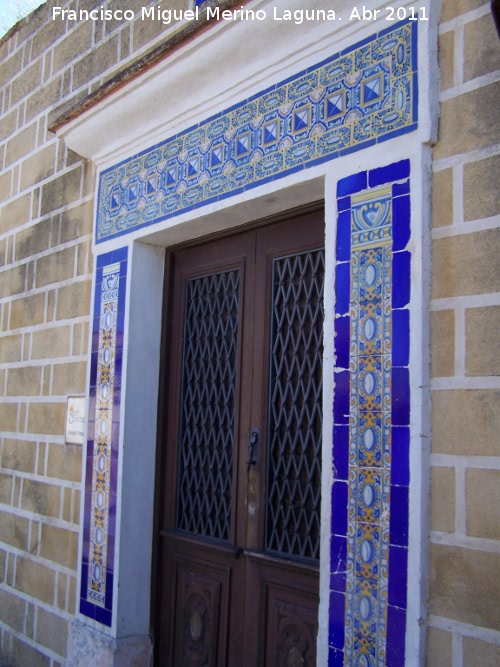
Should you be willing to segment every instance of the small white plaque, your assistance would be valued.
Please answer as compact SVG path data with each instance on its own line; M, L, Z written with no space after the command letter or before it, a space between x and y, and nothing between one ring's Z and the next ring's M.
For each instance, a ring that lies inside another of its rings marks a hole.
M68 397L67 404L66 427L66 431L65 438L66 444L76 444L83 445L84 439L85 407L85 397Z

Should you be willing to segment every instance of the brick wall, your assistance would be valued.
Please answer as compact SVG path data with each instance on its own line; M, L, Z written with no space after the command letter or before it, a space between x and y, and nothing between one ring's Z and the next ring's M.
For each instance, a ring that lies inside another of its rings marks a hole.
M70 2L49 1L24 20L0 42L0 492L0 662L33 667L65 663L67 626L76 609L77 550L81 496L81 447L65 444L64 431L67 396L85 394L87 368L92 261L91 250L94 178L94 166L67 149L47 128L59 114L84 98L129 61L140 56L168 31L159 21L86 22L52 21L51 5L87 10L105 3L94 0L79 0ZM106 5L137 10L136 0L120 0ZM169 3L169 7L187 7L187 0Z
M430 617L428 664L437 667L491 667L500 664L500 358L500 142L500 45L488 4L479 0L443 1L439 42L441 77L441 111L439 140L434 150L432 311L431 320L432 359L432 427Z

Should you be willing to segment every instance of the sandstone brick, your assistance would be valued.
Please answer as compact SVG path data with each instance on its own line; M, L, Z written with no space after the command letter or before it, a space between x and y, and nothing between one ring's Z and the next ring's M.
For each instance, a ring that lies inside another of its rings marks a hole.
M58 517L60 508L60 489L58 486L39 481L24 479L23 482L21 505L22 509L46 516Z
M473 376L493 376L500 375L500 357L498 353L500 346L500 306L466 309L466 375Z
M454 311L435 311L431 312L431 369L432 377L436 377L453 376L455 372L455 316Z
M112 66L117 62L117 48L118 40L116 34L99 46L86 54L85 58L81 60L76 64L73 75L73 89L76 90L96 77Z
M3 115L0 119L0 142L7 138L13 134L16 128L17 124L17 110L15 110L10 113Z
M157 38L162 33L173 25L165 26L160 22L162 21L140 20L135 22L133 36L133 51L143 48L147 43ZM180 3L178 0L169 4L169 8L173 9L178 7Z
M500 554L444 545L431 544L430 555L430 613L461 622L485 628L498 628L500 621L500 606L497 602L500 598L500 578L494 574L500 571Z
M0 212L0 228L5 232L15 229L17 227L22 225L30 220L31 214L31 195L28 193L13 200L1 207Z
M26 259L26 258L39 253L50 248L50 242L52 227L52 219L40 221L28 229L24 229L16 234L14 251L16 260Z
M26 106L26 120L28 122L40 114L48 108L56 107L58 102L61 98L63 93L63 77L61 76L56 78L52 79L27 99Z
M8 505L11 503L12 485L13 487L12 479L12 475L1 472L0 475L0 502ZM1 575L0 580L1 582Z
M498 456L498 434L500 430L500 412L497 408L500 404L500 390L441 390L432 392L432 416L433 432L432 445L434 453L462 455L491 456Z
M0 521L0 541L13 547L23 550L28 547L29 527L29 521L22 517L17 516L5 511L2 514L2 521Z
M2 619L12 628L16 631L22 633L24 630L24 623L26 611L26 605L25 601L17 596L12 594L6 590L0 588L0 608L2 611Z
M12 172L7 172L0 176L0 201L6 201L10 198L11 194L11 184ZM2 263L0 263L0 266L2 266Z
M58 435L64 434L66 405L62 403L33 403L29 405L28 420L28 431L31 433Z
M22 339L21 335L17 334L16 335L4 336L0 337L0 363L2 363L21 360L21 347Z
M92 21L84 21L70 31L67 31L65 39L60 42L54 49L53 69L54 73L72 63L78 56L91 48L92 30Z
M67 621L56 615L40 607L37 613L37 619L36 640L42 645L61 656L66 656L67 629Z
M90 307L91 285L90 281L83 282L75 282L74 284L62 287L58 291L56 319L68 319L90 314Z
M33 359L44 359L58 357L63 357L69 355L70 335L70 326L63 326L33 332L32 350L31 355Z
M446 90L454 85L454 31L449 31L439 36L439 61L441 81L441 90Z
M40 287L74 277L75 253L74 248L69 247L62 250L43 256L37 260L36 269L36 286Z
M499 67L500 51L500 42L497 35L494 21L489 13L465 25L464 32L464 80L467 81L479 76L495 71Z
M35 472L36 452L36 442L5 438L3 442L1 461L1 467L21 472L31 473Z
M480 219L497 215L500 210L500 189L498 186L500 171L500 156L496 155L476 162L469 163L464 166L464 216L466 221Z
M14 661L13 664L22 666L27 665L30 667L50 667L51 662L49 658L41 653L40 651L13 635L12 640L12 657Z
M451 533L455 532L455 472L453 468L433 467L431 473L431 530L433 530Z
M453 170L449 168L433 174L432 193L432 223L433 227L438 227L453 224Z
M40 553L42 557L69 568L76 570L78 557L78 536L77 532L68 531L68 530L44 524L42 527L42 533Z
M55 395L62 395L81 394L85 393L86 383L86 375L87 367L85 362L73 362L71 363L54 365L52 392Z
M443 0L441 11L441 21L447 21L473 9L481 6L484 4L484 0Z
M92 233L93 217L93 202L87 202L63 212L61 216L61 243L72 241L81 237Z
M439 139L434 149L434 159L440 159L453 155L480 149L496 143L500 134L500 115L491 112L500 106L500 85L494 83L441 102L441 114Z
M42 60L40 59L26 69L22 71L20 75L12 82L11 103L13 105L15 104L27 95L32 93L42 82Z
M16 404L10 403L4 403L0 402L0 423L2 426L2 431L9 432L15 432L17 425L17 420L18 408Z
M0 275L0 298L7 297L20 293L25 289L26 271L26 265L19 265L12 268L4 270Z
M54 173L55 163L56 144L52 143L39 151L22 162L21 169L21 190L26 189L50 176Z
M41 386L41 367L28 366L24 367L12 368L8 370L7 381L7 396L32 396L40 394Z
M2 67L0 69L0 87L4 85L13 79L16 74L20 71L22 63L22 50L18 50L9 57L2 58L0 61L2 63Z
M498 257L500 246L500 228L438 239L433 241L433 265L432 298L438 298L496 292L500 283L500 263Z
M5 550L4 549L0 549L0 582L4 582L6 577L6 568L7 554Z
M36 123L33 123L16 134L7 142L6 159L6 168L32 151L36 148Z
M465 636L463 639L463 667L498 667L500 664L500 645L491 643L470 637Z
M38 31L34 34L31 49L31 60L35 59L46 50L66 32L66 22L59 20L48 20L42 31Z
M42 216L78 200L80 196L80 191L81 169L78 167L45 184L42 189L41 212Z
M16 569L16 587L25 593L32 596L37 599L48 604L52 604L54 600L55 582L55 574L53 570L43 564L27 558L18 557ZM32 663L23 663L27 665Z
M466 518L467 534L472 536L500 540L500 470L467 469L466 474Z
M11 329L24 328L22 327L31 326L44 322L45 296L43 293L38 293L16 299L11 301L10 320L10 325Z
M69 481L80 482L82 474L82 449L80 446L72 445L49 444L48 463L48 468L52 477L60 478ZM71 516L67 521L72 521Z

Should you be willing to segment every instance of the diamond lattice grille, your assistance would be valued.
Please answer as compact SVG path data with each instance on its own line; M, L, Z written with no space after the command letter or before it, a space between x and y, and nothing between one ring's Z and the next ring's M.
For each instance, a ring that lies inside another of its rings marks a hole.
M179 479L178 528L197 534L227 541L230 537L235 387L239 304L239 271L235 270L189 280L187 286L184 340Z
M315 559L319 557L322 418L322 370L324 251L320 250L275 260L274 265L272 342L271 346L270 422L269 439L266 549L286 555Z

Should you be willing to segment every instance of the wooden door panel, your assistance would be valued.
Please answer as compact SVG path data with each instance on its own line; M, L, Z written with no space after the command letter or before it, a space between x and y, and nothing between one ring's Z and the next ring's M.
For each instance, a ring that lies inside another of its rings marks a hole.
M171 667L238 667L315 665L318 604L318 569L320 434L309 447L312 432L320 433L321 418L303 419L306 414L321 412L321 375L322 307L316 304L309 317L300 315L302 297L322 300L323 212L317 212L172 253L169 356L165 395L164 476L160 481L163 498L159 529L160 583L159 664ZM294 293L290 326L296 334L277 333L275 289ZM279 355L295 357L294 370L278 378L270 349L281 335ZM278 402L288 402L293 419L276 410L270 393L279 392ZM304 350L315 335L316 348L309 358ZM259 431L253 455L249 457L249 439ZM315 272L320 264L320 278L307 278ZM284 385L297 382L291 393ZM281 279L287 287L275 287ZM278 441L289 438L282 448Z

